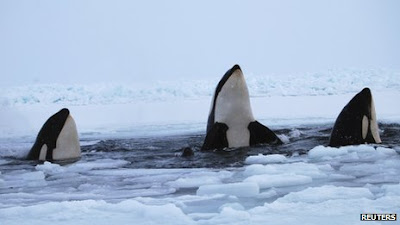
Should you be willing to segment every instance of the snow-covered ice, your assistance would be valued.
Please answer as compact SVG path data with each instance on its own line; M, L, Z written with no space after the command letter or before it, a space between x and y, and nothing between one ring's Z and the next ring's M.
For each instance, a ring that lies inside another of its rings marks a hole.
M207 185L200 186L198 190L197 191L197 195L206 195L219 194L232 195L238 197L253 197L258 195L259 194L259 190L260 188L258 184L254 182L246 182L246 179L244 182L238 183L221 184Z
M287 158L282 155L277 154L265 155L260 154L256 156L249 156L246 160L245 162L248 164L259 164L276 163L282 163L286 162Z

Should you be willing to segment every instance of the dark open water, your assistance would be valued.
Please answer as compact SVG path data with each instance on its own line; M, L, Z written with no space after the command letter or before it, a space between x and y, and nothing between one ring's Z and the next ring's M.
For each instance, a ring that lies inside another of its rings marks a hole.
M239 167L243 166L246 158L251 155L264 154L283 154L289 156L296 154L305 154L314 147L320 145L327 145L331 131L332 125L326 125L306 126L293 129L283 129L273 130L283 139L287 139L286 143L279 145L271 145L267 144L258 146L209 152L204 152L200 151L205 135L203 134L191 134L176 136L150 137L144 138L120 139L104 139L95 144L82 147L83 156L81 160L91 161L91 160L108 158L113 159L122 159L131 162L129 168L212 168ZM400 140L400 124L379 124L383 146L391 148L399 146ZM194 156L188 157L180 157L184 147L190 147L194 152Z

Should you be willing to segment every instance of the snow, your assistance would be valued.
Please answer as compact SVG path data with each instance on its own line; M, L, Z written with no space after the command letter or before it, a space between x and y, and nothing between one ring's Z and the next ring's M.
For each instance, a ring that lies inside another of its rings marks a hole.
M341 199L357 199L362 198L373 199L374 195L370 191L368 188L348 187L338 187L330 185L319 187L311 187L299 192L293 192L288 194L283 197L278 199L277 201L282 202L291 203L302 202L313 203L317 203L330 200Z
M241 183L218 184L210 185L206 185L200 186L198 190L197 191L197 195L205 195L220 194L231 195L239 197L253 197L258 195L260 187L256 184L258 183L251 182L245 181Z
M177 179L177 180L169 182L167 184L172 187L179 188L191 188L203 186L203 185L216 184L222 183L223 180L231 177L232 173L227 171L213 172L208 172L200 171L198 172L192 172L187 175L184 175Z
M154 102L175 101L177 100L211 98L215 87L218 82L219 76L215 79L191 80L178 79L178 80L159 81L148 83L139 82L135 83L103 83L81 84L34 84L30 85L5 87L0 90L0 106L5 107L10 106L33 105L39 104L42 105L68 105L72 106L93 105L123 104L134 103L139 101ZM341 70L331 70L323 72L306 74L297 74L281 76L272 76L270 75L258 76L250 74L246 75L246 81L252 97L295 96L317 96L340 95L358 92L366 85L376 92L389 91L398 91L400 88L400 74L398 71L384 70L367 70L343 69Z
M319 158L329 159L336 156L344 155L348 154L348 152L347 148L335 148L320 146L316 146L316 147L310 150L308 154L310 158L314 158L321 159Z
M287 186L293 186L305 184L310 183L312 182L312 178L307 176L292 174L288 174L282 173L284 174L274 175L256 175L249 177L244 180L244 182L253 182L257 183L260 187L261 188L282 187Z
M184 214L179 208L172 204L159 206L142 204L134 200L128 200L113 204L109 204L104 201L84 200L86 201L75 201L47 203L28 207L18 207L15 209L4 209L0 214L1 218L6 218L2 221L6 224L25 224L28 217L30 224L45 224L49 223L64 224L70 224L72 217L79 225L85 221L89 221L89 223L104 224L104 225L112 223L123 224L165 224L165 221L174 221L174 224L193 224L193 221Z
M290 171L289 175L302 175L314 178L324 177L323 171L329 171L333 169L328 165L316 165L303 162L291 162L293 163L281 164L275 164L263 165L257 164L251 165L246 167L243 173L247 176L260 175L265 174L272 175L281 174L286 171Z
M123 169L118 167L127 163L120 160L102 159L82 167L81 162L65 166L47 162L34 168L38 171L15 171L9 175L1 175L3 192L5 186L20 187L21 193L3 193L0 208L0 216L5 224L23 224L28 217L30 224L52 223L57 224L90 224L94 222L98 224L120 223L153 224L264 224L272 221L276 224L295 224L299 223L320 224L322 220L327 224L359 224L359 213L376 212L397 213L400 206L399 156L388 149L372 152L370 145L342 147L346 154L326 155L331 158L308 156L285 157L284 163L278 162L266 162L266 164L250 164L243 168L214 170L208 169ZM389 184L379 185L383 174L393 171L393 176ZM381 175L372 179L377 182L359 182L367 174L377 174ZM71 182L69 188L60 189L53 185L57 182ZM25 193L36 182L41 182L41 189L30 193ZM109 183L96 182L96 176L108 177ZM368 166L372 164L382 164L385 170L377 170ZM351 164L353 153L360 153L356 164ZM81 179L86 182L74 187L74 182ZM340 169L333 169L340 160ZM352 165L353 169L342 169ZM360 178L360 170L365 172ZM180 194L180 190L189 189ZM319 149L330 148L319 146Z
M383 185L382 188L384 190L385 194L390 195L396 196L400 195L400 184L396 184L398 185Z
M124 84L55 85L45 84L6 88L1 91L0 106L0 166L6 169L8 164L20 163L16 170L0 170L0 216L2 224L25 224L29 218L29 224L272 224L364 224L359 220L360 213L400 213L400 155L398 143L393 146L379 145L363 145L334 148L321 145L309 147L307 154L262 154L246 157L244 167L225 168L132 169L130 160L109 157L63 165L47 162L35 166L22 160L29 150L39 129L47 118L62 107L68 107L77 123L82 145L90 145L104 139L196 133L204 133L213 89L217 80L191 82L177 81L155 83L154 87ZM370 86L374 97L379 122L400 124L400 107L398 103L400 82L398 73L384 71L376 72L333 71L322 74L314 74L298 77L249 77L248 82L254 116L272 129L279 127L289 129L285 136L285 143L290 145L292 140L304 138L304 133L296 126L309 125L332 124L344 105L365 86ZM149 143L148 150L161 151Z
M282 155L277 154L265 155L260 154L256 156L248 156L250 157L246 158L245 163L250 164L259 164L276 163L281 163L286 162L287 158Z

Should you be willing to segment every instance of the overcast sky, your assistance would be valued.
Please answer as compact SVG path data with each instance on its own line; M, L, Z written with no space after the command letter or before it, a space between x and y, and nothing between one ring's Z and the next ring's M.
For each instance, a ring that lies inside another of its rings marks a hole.
M181 1L173 0L165 1L159 0L135 1L73 0L68 1L2 0L0 4L0 77L2 85L16 84L65 82L70 83L81 83L119 81L134 82L138 80L146 81L174 79L178 78L199 79L220 76L235 63L240 64L245 72L258 75L314 72L342 68L359 68L363 69L382 68L400 70L400 0L347 0L325 1L317 0L241 1L223 0Z

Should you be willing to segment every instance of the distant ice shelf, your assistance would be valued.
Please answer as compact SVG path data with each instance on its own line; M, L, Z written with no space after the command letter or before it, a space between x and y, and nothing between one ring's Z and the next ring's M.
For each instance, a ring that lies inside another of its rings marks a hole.
M145 83L141 82L133 83L98 83L94 82L90 84L51 84L45 83L20 86L5 87L0 90L0 106L5 107L9 106L38 104L49 105L49 104L78 106L89 105L124 104L144 101L149 102L170 101L186 99L197 99L207 97L211 97L220 77L219 76L214 79L203 80L199 79L187 80L182 79L170 81L157 81ZM382 70L341 69L309 74L300 74L279 76L279 75L245 75L251 97L292 96L305 96L338 95L358 92L365 87L369 87L374 92L381 91L400 90L400 71Z

